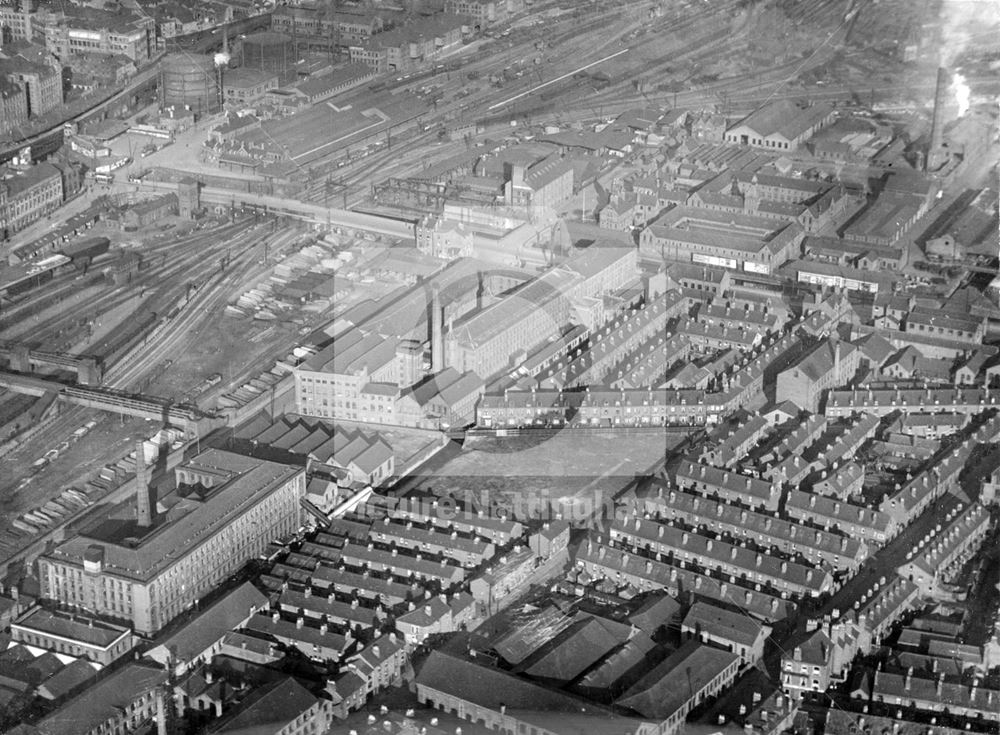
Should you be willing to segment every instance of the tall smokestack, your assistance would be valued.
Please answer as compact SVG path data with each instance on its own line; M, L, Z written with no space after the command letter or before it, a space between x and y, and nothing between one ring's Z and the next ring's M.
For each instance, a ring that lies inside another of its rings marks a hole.
M444 341L444 330L443 311L441 305L439 286L435 285L432 292L431 308L429 321L431 334L431 344L432 372L436 374L445 369Z
M949 71L944 67L939 67L937 75L932 122L930 146L928 152L926 169L933 170L941 164L940 157L943 150L943 135L945 124L946 107L949 93Z
M155 513L155 500L152 496L145 462L143 442L140 438L136 444L136 482L137 488L136 495L137 525L142 528L148 528L153 525Z

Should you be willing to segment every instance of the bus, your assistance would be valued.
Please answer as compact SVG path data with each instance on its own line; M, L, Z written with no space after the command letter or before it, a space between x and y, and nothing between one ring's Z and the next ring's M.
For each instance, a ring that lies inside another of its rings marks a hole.
M114 182L114 174L108 173L95 173L94 176L95 183L100 184L109 185Z

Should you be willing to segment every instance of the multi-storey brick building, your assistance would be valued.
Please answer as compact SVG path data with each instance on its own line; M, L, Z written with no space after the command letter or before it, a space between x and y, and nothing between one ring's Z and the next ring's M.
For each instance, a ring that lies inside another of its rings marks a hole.
M8 236L28 226L42 217L54 211L62 204L64 198L62 173L51 163L40 163L19 174L6 179L0 179L0 224Z
M485 379L510 366L514 355L521 350L527 352L551 337L558 337L569 322L574 320L573 305L578 302L601 297L613 293L636 278L637 254L634 248L607 245L597 242L561 265L547 271L537 279L494 304L457 324L447 334L446 347L448 365L460 371L472 370Z
M39 54L23 53L19 52L0 58L0 75L18 84L26 91L28 116L40 116L63 103L63 80L60 66L51 56L43 52Z
M114 13L89 7L76 9L72 6L62 6L58 12L38 12L32 24L33 40L42 41L48 50L60 59L66 60L77 54L123 55L129 58L138 66L142 66L151 60L156 51L155 20L148 16L126 12Z
M153 634L252 558L262 553L270 541L300 528L305 482L303 469L212 449L175 468L178 486L169 514L147 526L142 526L142 499L134 510L130 501L114 509L106 520L91 532L72 537L38 559L42 597L110 617L130 621L137 633Z
M756 273L770 274L795 254L806 233L798 223L789 224L772 218L714 210L703 207L679 206L668 211L644 229L640 237L640 248L644 255L671 261L688 262Z
M554 154L528 168L520 165L510 165L505 172L505 203L509 206L533 213L540 217L549 218L574 192L574 171L571 161Z
M165 686L170 674L160 666L141 663L130 663L70 699L37 722L35 731L48 735L105 735L109 733L135 732L151 724L155 731L155 722L165 717L171 704Z
M5 78L0 77L0 133L7 133L24 124L28 118L28 102L26 90L22 85Z
M485 26L492 23L505 21L511 16L524 10L525 0L445 0L445 12L468 16L476 25Z
M435 58L447 49L455 48L461 42L463 27L468 27L468 17L445 13L413 21L403 26L376 34L356 44L350 45L350 61L367 64L379 72L409 70Z
M336 340L328 347L306 360L295 372L297 410L305 415L382 423L394 423L395 401L402 376L400 371L407 365L406 355L400 353L398 340L376 334L363 335L359 330L353 330L344 337Z
M777 394L812 413L817 411L826 390L846 384L857 371L860 359L860 352L853 345L836 340L825 340L805 355L800 361L777 375Z
M385 22L381 15L374 13L327 12L320 9L290 6L277 7L271 17L272 30L294 36L301 46L314 47L318 44L328 43L332 40L334 44L344 47L365 42L374 35L384 30Z
M16 641L59 654L83 658L103 666L108 665L129 652L133 646L132 630L124 626L116 625L89 617L35 607L28 611L11 624L11 638Z

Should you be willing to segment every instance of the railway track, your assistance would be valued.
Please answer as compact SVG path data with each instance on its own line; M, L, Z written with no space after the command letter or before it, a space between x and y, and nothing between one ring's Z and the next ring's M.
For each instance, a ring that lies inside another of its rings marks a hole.
M227 268L220 268L219 272L206 278L179 312L162 327L155 340L146 346L125 365L116 367L107 373L105 382L110 387L122 389L144 377L145 373L170 355L181 352L200 322L217 316L216 312L224 306L226 300L256 266L254 250L270 238L271 233L255 231L250 233L247 241L238 244Z
M250 227L254 222L249 219L241 222L156 244L143 251L144 260L148 265L141 273L141 278L130 286L110 289L100 294L87 304L86 308L48 318L32 326L29 341L34 345L44 345L59 352L54 340L67 341L62 336L79 328L81 322L91 321L133 299L136 294L152 289L153 293L143 306L154 311L162 310L177 299L185 288L183 275L207 257L217 258L224 254L228 241ZM5 310L4 324L23 322L59 304L80 287L76 272L59 275L55 291L51 289L51 281L23 302ZM99 261L95 267L101 268L105 265ZM94 275L99 283L100 276Z

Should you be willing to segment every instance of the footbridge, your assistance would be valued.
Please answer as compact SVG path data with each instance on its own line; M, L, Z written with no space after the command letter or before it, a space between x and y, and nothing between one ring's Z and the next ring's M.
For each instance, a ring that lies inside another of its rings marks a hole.
M414 242L416 238L416 220L408 221L372 213L327 207L322 205L285 198L207 186L200 189L201 203L229 205L297 219L313 224L379 234ZM178 184L170 182L150 181L142 180L141 189L156 189L176 192ZM196 179L198 174L191 174Z
M128 416L153 420L183 429L188 436L203 436L226 423L225 417L206 413L193 406L176 402L170 399L154 396L130 394L112 389L69 385L57 381L36 376L0 371L0 386L19 393L36 396L53 395L58 399L71 404Z

